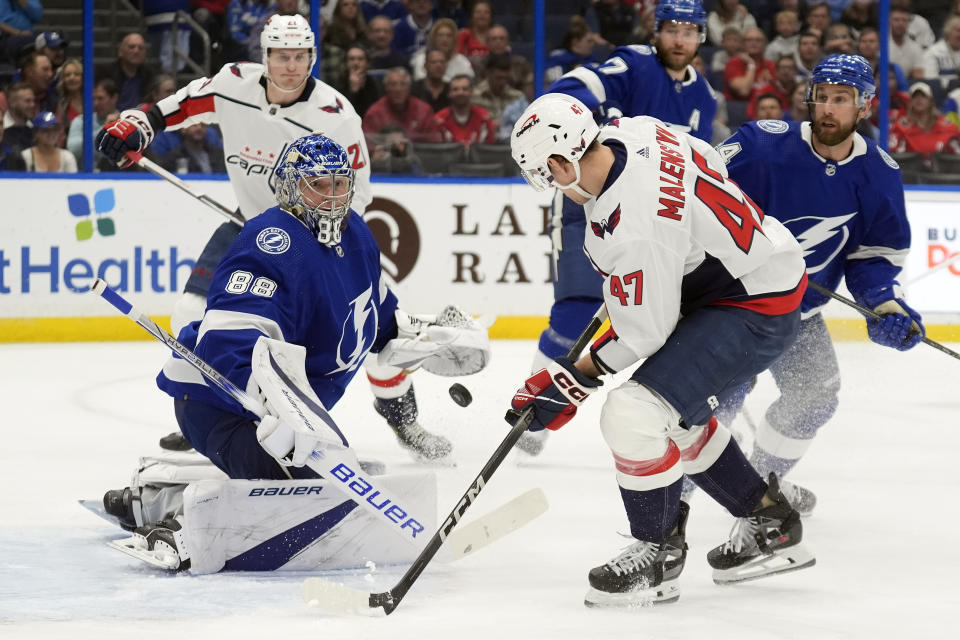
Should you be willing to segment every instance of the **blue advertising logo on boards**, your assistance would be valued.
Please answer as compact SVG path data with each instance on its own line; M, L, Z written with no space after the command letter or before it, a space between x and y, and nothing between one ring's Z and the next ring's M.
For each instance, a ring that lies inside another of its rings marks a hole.
M91 212L90 201L86 194L80 193L69 194L67 198L69 211L73 216L84 219L77 222L75 230L77 241L89 240L93 235L95 222L97 231L103 236L115 236L116 230L113 218L105 215L115 209L115 197L113 188L98 190L93 197L93 213L97 216L91 219Z

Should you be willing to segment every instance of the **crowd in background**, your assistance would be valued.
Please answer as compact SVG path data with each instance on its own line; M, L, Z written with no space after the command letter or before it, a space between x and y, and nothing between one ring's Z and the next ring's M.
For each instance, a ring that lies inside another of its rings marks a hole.
M424 155L438 148L457 151L462 162L478 161L475 150L509 144L509 131L534 94L531 0L327 0L320 38L321 79L343 93L362 116L373 172L409 174L433 173ZM815 64L828 53L860 53L877 69L880 49L876 0L705 0L708 15L706 39L693 65L715 88L720 106L714 126L717 144L747 119L803 120L806 116L806 79ZM12 70L0 94L0 170L63 172L119 170L96 157L93 167L83 167L83 68L79 60L66 58L67 43L59 30L37 31L44 14L41 0L0 0L0 64ZM96 68L93 95L94 131L127 108L144 108L176 91L185 63L172 54L175 46L199 58L197 39L184 29L173 35L169 15L185 10L206 30L212 43L214 70L231 61L261 61L260 31L273 13L309 15L306 0L140 0L146 30L124 34L117 43L116 61ZM914 153L924 158L960 151L960 0L892 0L890 19L890 104L888 142L891 152ZM547 84L578 66L601 64L616 46L651 44L655 0L547 0ZM178 173L223 173L222 145L216 128L200 124L175 132L163 132L148 150L155 161ZM861 133L879 139L876 105L870 119L861 124Z

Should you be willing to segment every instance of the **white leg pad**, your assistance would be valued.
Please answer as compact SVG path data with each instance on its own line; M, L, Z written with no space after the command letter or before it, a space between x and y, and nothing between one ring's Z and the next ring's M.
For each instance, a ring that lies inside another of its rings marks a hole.
M708 425L699 425L686 430L679 427L672 432L673 439L680 448L682 469L685 474L695 474L704 472L717 460L727 446L732 435L730 431L712 417Z
M618 484L625 489L642 491L665 487L678 480L682 475L680 464L680 448L669 438L673 425L679 425L680 414L656 393L637 382L628 381L609 393L603 408L600 421L601 431L614 456Z
M755 438L755 446L770 455L789 460L797 460L803 457L813 442L813 438L805 439L793 438L782 434L774 429L765 417L758 426Z

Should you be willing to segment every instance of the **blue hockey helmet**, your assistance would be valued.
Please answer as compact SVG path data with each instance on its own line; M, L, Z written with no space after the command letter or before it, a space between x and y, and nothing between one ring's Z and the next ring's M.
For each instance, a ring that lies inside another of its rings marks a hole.
M342 222L349 213L354 190L355 173L346 151L339 144L318 132L298 139L284 152L284 156L275 171L277 182L276 198L281 208L295 215L315 233L319 242L327 246L334 246L340 243Z
M662 0L655 6L655 19L654 30L659 31L662 23L671 21L681 23L691 23L698 26L702 36L705 36L705 28L707 17L700 0Z
M815 66L811 74L806 97L806 102L812 102L815 84L837 84L850 86L857 90L858 102L860 108L870 103L876 92L876 84L871 66L862 56L853 54L833 54L828 56Z

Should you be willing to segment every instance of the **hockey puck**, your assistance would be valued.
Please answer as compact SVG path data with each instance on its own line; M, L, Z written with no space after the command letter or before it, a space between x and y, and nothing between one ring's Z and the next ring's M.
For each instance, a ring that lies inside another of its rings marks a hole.
M471 404L473 399L471 394L466 387L458 383L454 383L449 388L449 394L455 403L462 407L466 407Z

